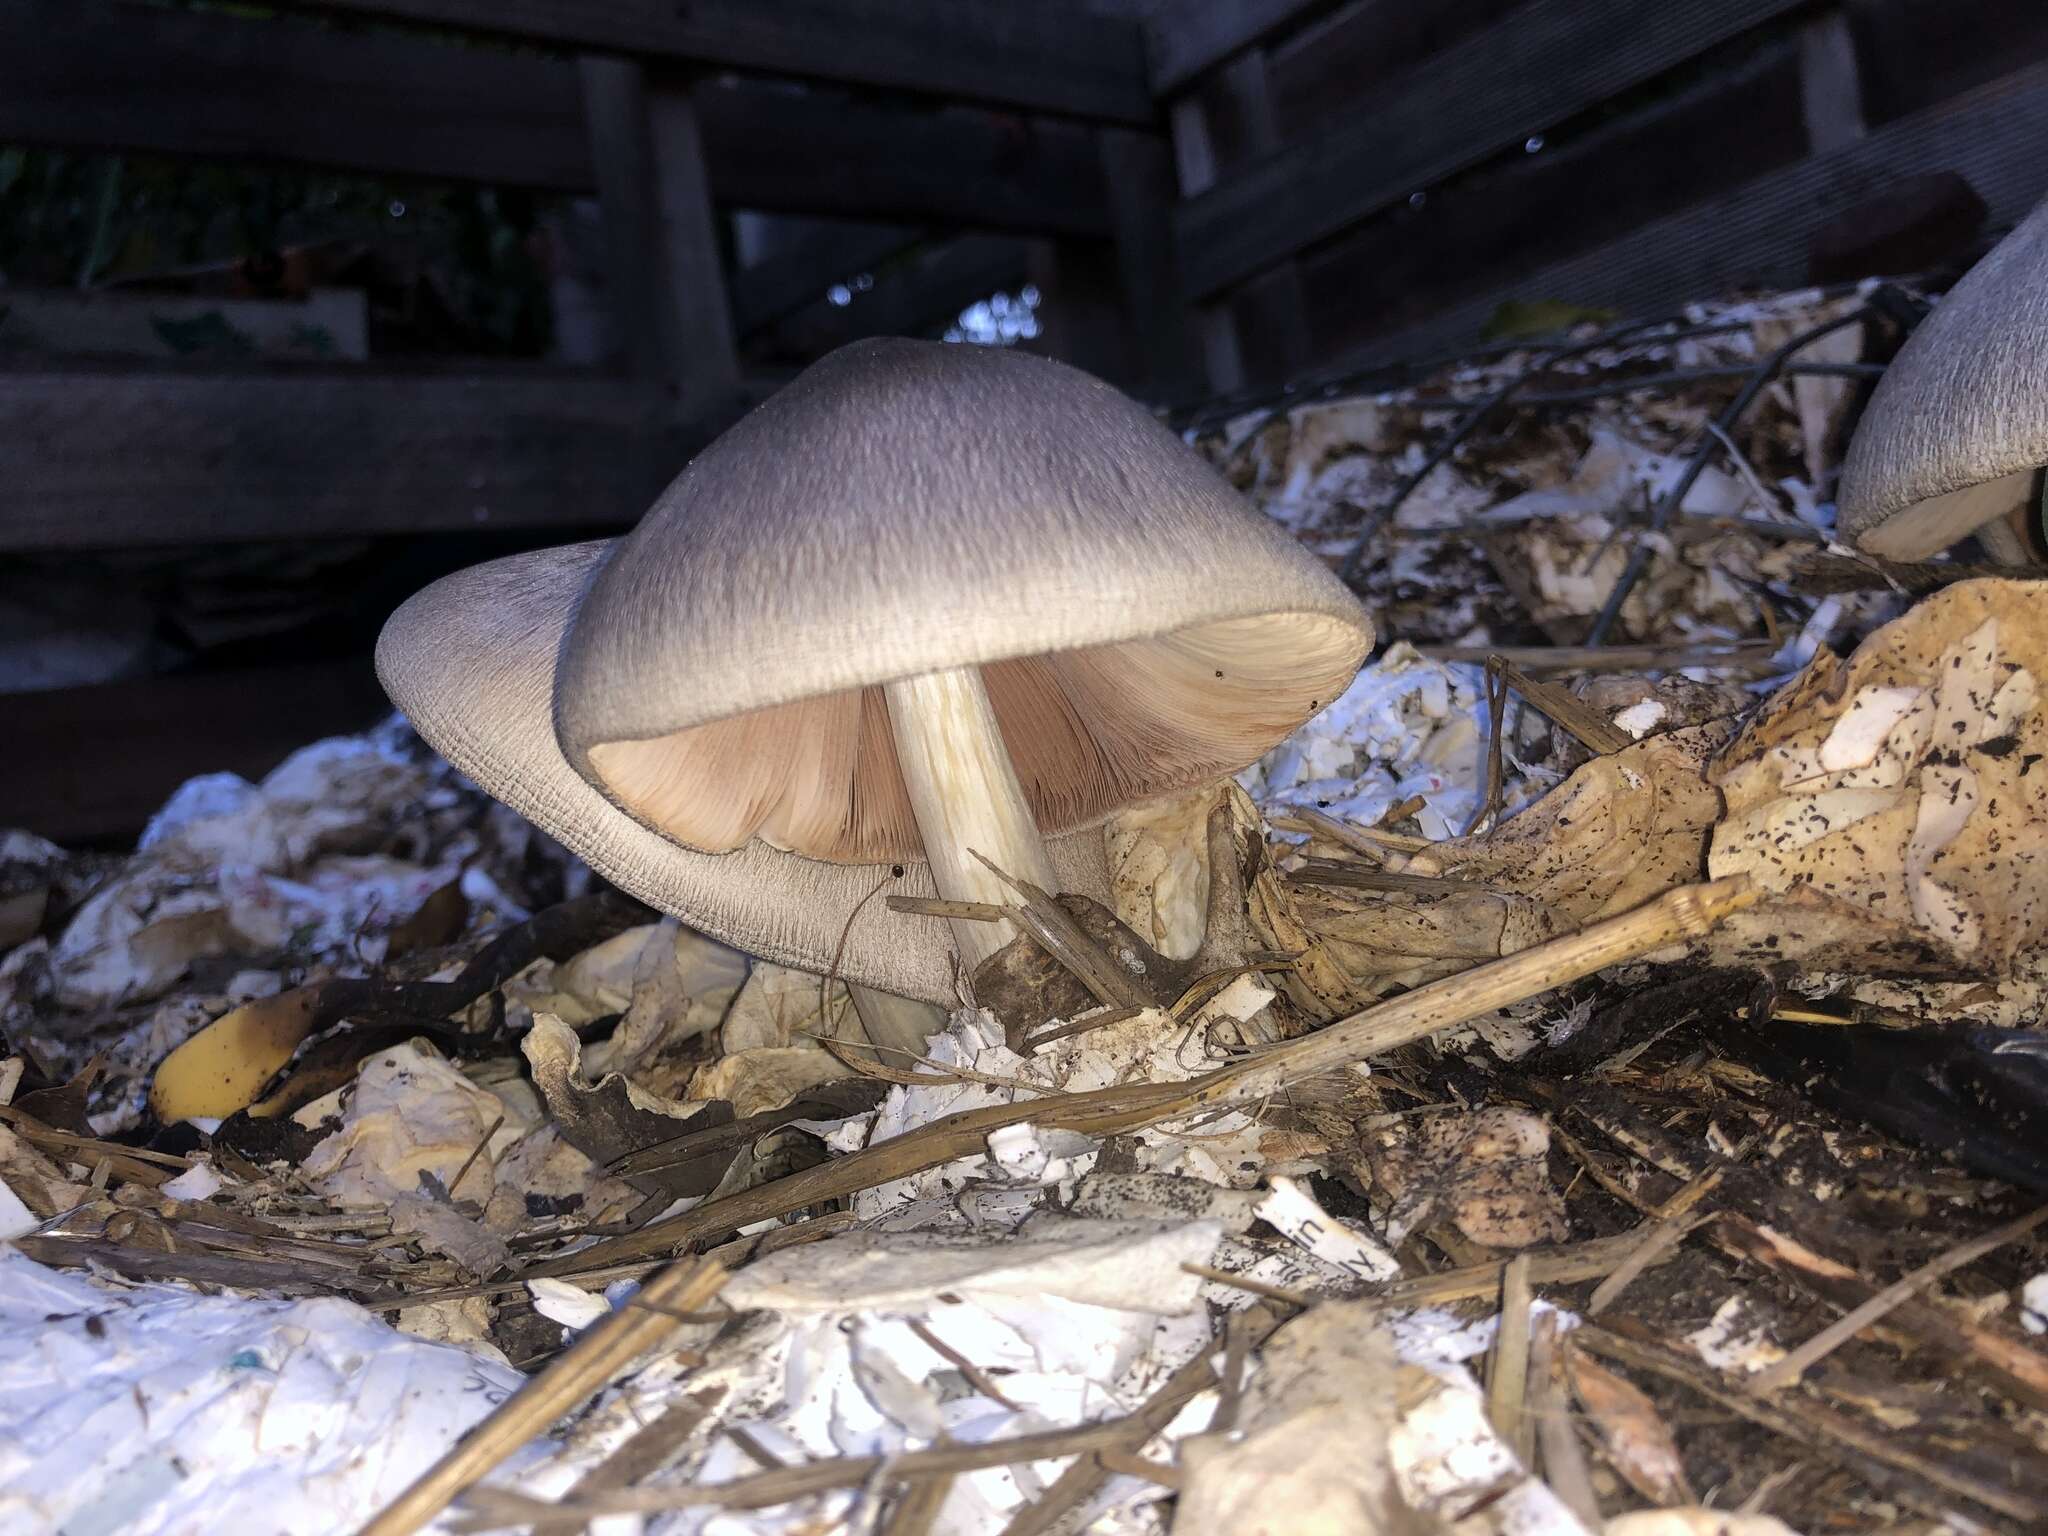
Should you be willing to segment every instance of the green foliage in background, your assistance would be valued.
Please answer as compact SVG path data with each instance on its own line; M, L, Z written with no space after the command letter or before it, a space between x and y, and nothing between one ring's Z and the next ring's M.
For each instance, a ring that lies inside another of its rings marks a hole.
M220 164L0 146L0 282L26 286L93 286L268 255L293 246L333 241L366 243L401 267L417 266L430 280L449 314L428 345L452 351L513 356L540 356L550 343L547 283L532 238L547 201L524 191L462 186L403 185L385 179L300 169Z

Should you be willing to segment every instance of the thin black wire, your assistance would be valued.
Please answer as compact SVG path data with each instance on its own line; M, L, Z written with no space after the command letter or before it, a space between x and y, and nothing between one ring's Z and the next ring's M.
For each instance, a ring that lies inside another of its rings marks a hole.
M1406 478L1387 501L1372 510L1338 569L1342 579L1352 584L1380 528L1392 517L1418 487L1495 411L1532 379L1570 359L1623 344L1668 343L1704 333L1714 333L1734 328L1726 322L1674 331L1652 337L1643 333L1682 322L1663 319L1608 328L1592 339L1543 352L1515 376L1478 401L1450 430L1440 437L1420 467Z
M1636 538L1627 563L1583 643L1590 646L1603 644L1630 593L1650 562L1655 536L1669 528L1672 517L1701 474L1724 436L1729 436L1747 410L1794 354L1829 334L1871 318L1874 306L1864 305L1794 336L1755 365L1742 389L1717 416L1715 426L1720 430L1703 433L1679 478L1661 495L1652 512L1648 529Z

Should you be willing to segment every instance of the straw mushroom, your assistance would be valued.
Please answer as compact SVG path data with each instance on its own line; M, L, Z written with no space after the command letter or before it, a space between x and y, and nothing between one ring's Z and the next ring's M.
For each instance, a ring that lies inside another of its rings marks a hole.
M2048 244L2048 201L2044 203L1961 279L1906 342L1875 390L1849 449L1839 489L1838 522L1841 532L1865 551L1900 560L1924 559L1974 533L2002 564L2039 564L2042 469L2048 459Z
M1224 777L1251 762L1345 688L1372 645L1370 621L1342 583L1137 404L1084 373L1021 352L884 339L848 346L820 361L703 451L628 537L515 556L447 577L403 604L379 639L379 675L423 736L489 791L540 824L619 886L750 953L912 998L949 1004L979 961L1008 940L1007 924L938 921L888 910L881 892L1000 902L1013 895L990 866L1049 890L1107 897L1100 824L1118 809Z

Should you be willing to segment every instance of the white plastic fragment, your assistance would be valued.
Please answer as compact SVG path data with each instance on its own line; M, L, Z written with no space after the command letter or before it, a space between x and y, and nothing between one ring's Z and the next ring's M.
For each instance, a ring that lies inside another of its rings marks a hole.
M199 1295L164 1284L109 1290L0 1249L0 1528L15 1536L120 1532L122 1536L161 1536L205 1530L336 1536L356 1530L523 1381L519 1374L460 1348L409 1337L351 1303L333 1299L286 1302Z
M1389 1437L1388 1452L1403 1500L1412 1508L1448 1521L1472 1512L1457 1528L1532 1536L1590 1536L1584 1525L1547 1485L1528 1474L1488 1421L1483 1395L1460 1368L1431 1371L1433 1381L1404 1390L1404 1411Z
M2048 1334L2048 1271L2026 1280L2021 1290L2021 1323L2028 1333L2035 1335Z
M0 1178L0 1242L22 1236L34 1230L39 1224L38 1219L6 1183Z
M611 1304L605 1294L590 1292L566 1281L550 1277L529 1277L526 1282L536 1312L561 1325L571 1333L579 1331L611 1311Z
M197 1161L191 1168L160 1185L159 1193L177 1200L203 1202L223 1188L226 1182L208 1161Z
M1271 1190L1256 1208L1259 1216L1320 1259L1364 1281L1385 1281L1398 1277L1400 1270L1396 1260L1383 1246L1355 1228L1328 1214L1304 1188L1291 1178L1276 1175L1271 1181Z
M1751 1310L1745 1299L1738 1295L1728 1297L1718 1306L1709 1323L1687 1335L1686 1340L1704 1362L1718 1370L1753 1373L1764 1369L1784 1356L1785 1351L1770 1340L1763 1326L1752 1318Z

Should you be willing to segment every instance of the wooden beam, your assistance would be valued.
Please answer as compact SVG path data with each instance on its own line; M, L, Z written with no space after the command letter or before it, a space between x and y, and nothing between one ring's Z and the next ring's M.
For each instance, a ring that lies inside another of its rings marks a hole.
M1104 237L1109 231L1107 200L1091 132L1078 124L1000 116L971 108L909 109L817 92L770 88L736 81L704 81L694 94L718 200L755 209L965 228Z
M1378 337L1335 361L1359 368L1411 360L1477 344L1481 331L1503 301L1520 298L1613 308L1626 315L1651 317L1744 288L1784 288L1805 282L1809 240L1818 227L1898 180L1941 171L1960 172L1987 202L1994 228L2016 224L2048 191L2048 64L2036 64L1933 109L1897 121L1831 153L1816 155L1649 224L1621 239L1523 275L1404 330Z
M1331 0L1198 0L1161 9L1146 26L1153 93L1164 97L1183 89L1197 76L1329 4Z
M1274 154L1185 205L1177 221L1184 279L1195 297L1214 293L1408 195L1781 14L1798 9L1806 0L1688 0L1683 4L1646 6L1639 0L1530 0L1507 18L1409 74L1400 86L1361 103L1356 113L1328 132Z
M621 527L635 520L711 432L671 427L667 403L643 383L543 373L398 376L297 370L262 375L159 371L0 370L0 435L8 468L0 494L0 552L337 537L465 528Z
M600 204L606 228L613 314L638 374L663 389L684 418L732 415L739 379L715 220L696 115L687 87L649 91L642 65L632 59L590 55L581 61L594 162L600 170Z
M1571 135L1556 135L1539 154L1512 152L1448 183L1417 208L1402 204L1365 220L1299 262L1312 343L1310 370L1379 336L1408 328L1476 294L1490 293L1516 277L1623 238L1637 228L1808 157L1798 37L1788 33L1733 66ZM1258 284L1256 280L1236 291L1241 305Z
M681 420L724 419L739 414L740 375L722 257L718 223L693 91L685 85L671 84L653 91L647 103L649 133L652 138L657 269L666 302L661 311L668 377L676 389Z
M575 68L554 60L379 36L354 36L291 22L261 22L93 0L13 0L0 8L0 140L69 147L313 165L560 190L584 190L593 185Z
M1809 148L1817 154L1835 150L1861 137L1868 129L1863 110L1859 65L1848 15L1839 9L1816 17L1800 29L1801 95Z
M831 220L806 228L785 248L730 275L735 327L743 337L818 302L832 285L879 266L924 237L924 232L909 226Z
M1155 400L1183 399L1198 387L1193 344L1194 315L1182 300L1170 219L1175 200L1175 174L1169 149L1157 136L1108 127L1097 131L1115 232L1114 240L1123 304L1138 365L1133 382Z
M222 159L295 163L401 176L588 192L599 183L586 134L582 88L575 63L385 34L354 35L297 23L88 0L12 0L0 9L0 141ZM1105 234L1109 216L1092 138L1081 126L963 108L940 111L731 79L701 83L693 94L713 197L722 205L977 228Z
M871 87L879 86L1097 119L1143 124L1153 120L1142 29L1135 21L1096 13L1071 0L635 0L286 0L299 9L349 13L547 42L567 47Z
M257 780L301 747L324 737L366 730L392 709L378 684L368 655L346 661L159 676L90 686L0 695L0 709L18 749L0 755L0 799L9 822L62 843L114 843L127 847L180 783L199 774L227 771Z

